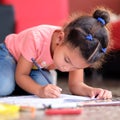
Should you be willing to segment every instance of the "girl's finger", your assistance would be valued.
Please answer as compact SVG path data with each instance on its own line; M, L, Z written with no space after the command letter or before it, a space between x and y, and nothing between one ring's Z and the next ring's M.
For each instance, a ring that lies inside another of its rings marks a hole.
M103 96L104 99L107 99L112 98L112 94L111 91L105 90Z
M103 98L104 90L101 89L99 93L98 93L96 98L98 99L102 99Z

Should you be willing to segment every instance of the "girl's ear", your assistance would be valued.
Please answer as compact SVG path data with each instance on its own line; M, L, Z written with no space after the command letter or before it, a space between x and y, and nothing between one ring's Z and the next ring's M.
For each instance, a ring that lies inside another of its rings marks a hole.
M56 35L56 44L59 45L63 43L64 41L64 32L61 30L56 30L57 34Z

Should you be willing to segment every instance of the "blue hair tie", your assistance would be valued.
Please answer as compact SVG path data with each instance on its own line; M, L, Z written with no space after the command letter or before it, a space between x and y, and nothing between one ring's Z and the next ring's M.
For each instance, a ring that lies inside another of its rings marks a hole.
M97 20L104 25L106 24L104 19L100 17L98 17Z
M106 48L102 48L102 52L104 52L105 53L107 49Z
M88 34L86 37L87 40L92 41L93 38L91 34Z

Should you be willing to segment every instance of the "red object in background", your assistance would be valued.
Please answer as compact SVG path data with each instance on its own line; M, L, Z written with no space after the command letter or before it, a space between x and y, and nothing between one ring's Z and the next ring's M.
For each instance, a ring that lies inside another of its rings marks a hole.
M46 115L74 115L75 113L75 115L83 113L81 112L83 111L79 108L64 108L62 109L46 109L45 112Z
M27 28L37 25L44 24L61 25L68 16L68 0L2 0L2 4L9 4L13 6L15 11L16 27L16 32L19 32Z
M113 43L113 50L120 50L120 20L112 23L111 24L111 36Z

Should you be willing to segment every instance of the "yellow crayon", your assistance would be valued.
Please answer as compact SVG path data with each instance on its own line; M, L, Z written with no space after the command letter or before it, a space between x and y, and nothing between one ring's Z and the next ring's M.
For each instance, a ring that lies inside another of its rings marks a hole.
M0 115L9 114L15 113L19 112L20 108L19 106L10 104L2 103L0 103Z

